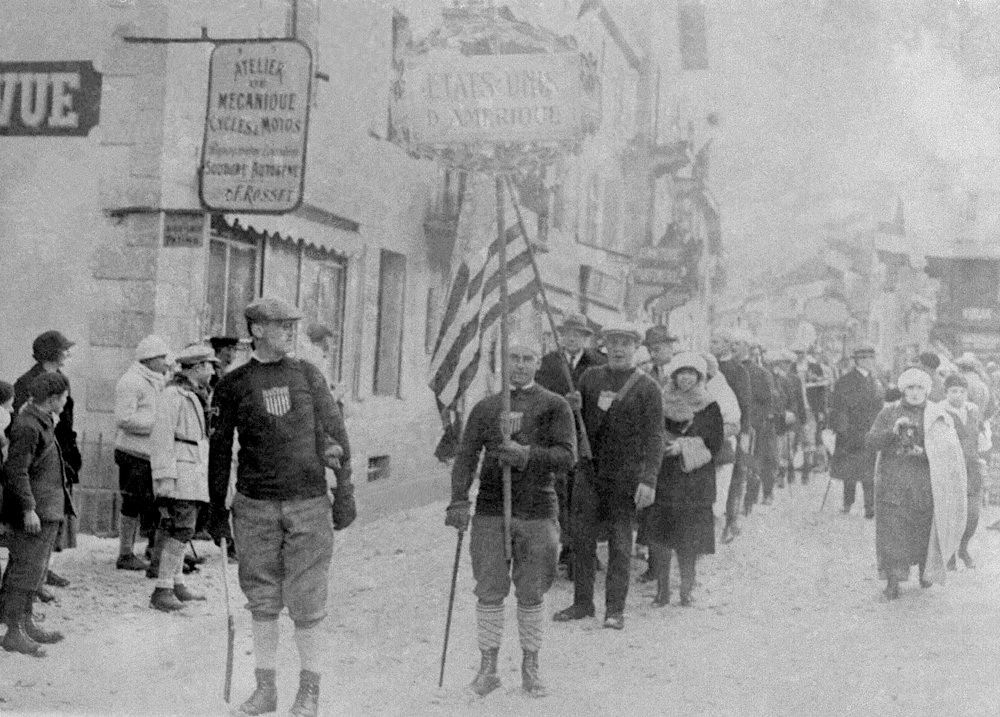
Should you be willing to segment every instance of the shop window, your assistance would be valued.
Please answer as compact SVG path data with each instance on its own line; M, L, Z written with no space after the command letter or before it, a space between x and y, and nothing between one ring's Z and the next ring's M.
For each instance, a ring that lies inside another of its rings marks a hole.
M255 298L259 272L259 250L257 241L240 238L236 232L224 235L213 235L210 239L206 302L208 307L208 318L206 333L211 336L247 336L244 308Z
M405 297L405 256L391 251L382 250L380 257L376 343L373 391L375 395L390 396L400 396L404 307Z

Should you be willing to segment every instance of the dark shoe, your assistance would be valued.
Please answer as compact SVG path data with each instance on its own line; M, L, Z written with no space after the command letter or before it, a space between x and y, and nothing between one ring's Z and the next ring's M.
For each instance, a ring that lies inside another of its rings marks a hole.
M502 685L497 672L498 648L491 648L486 650L481 650L481 665L478 673L470 685L471 690L481 697L485 696Z
M294 702L289 712L289 717L316 717L318 713L318 703L320 674L302 669L300 673L300 684Z
M874 519L875 515L875 511L870 509L865 511L865 518L868 519Z
M65 588L70 585L70 581L51 570L47 570L46 575L45 584L49 586L60 588Z
M851 512L852 506L845 506L841 508L841 513L848 514Z
M185 584L175 584L173 588L173 593L176 598L182 602L197 601L203 601L207 599L205 595L191 591Z
M670 603L671 595L669 589L665 590L659 590L652 602L652 606L658 608L668 606Z
M136 571L147 570L150 564L132 552L127 555L120 555L116 562L116 569L123 570L131 570Z
M975 563L973 559L970 554L966 551L960 550L957 556L964 562L966 569L975 569Z
M25 628L27 606L33 597L29 591L12 590L5 590L3 617L7 630L3 640L0 645L6 651L19 653L35 657L44 657L46 653L39 643L30 638Z
M197 566L203 564L206 560L206 556L197 556L190 554L185 553L184 558L184 563L193 566Z
M522 663L522 687L525 692L534 697L543 697L547 695L547 689L540 677L539 671L538 652L524 651Z
M956 557L953 555L949 560L945 568L949 571L957 571L957 564Z
M682 592L680 596L680 605L686 607L690 606L694 601L694 599L690 593L684 593Z
M43 586L38 589L35 595L41 602L46 603L51 603L56 599L54 594L50 592Z
M652 568L648 568L645 571L637 576L637 581L640 583L647 583L655 581L657 578L655 573Z
M158 570L152 567L146 568L145 575L147 579L158 579Z
M925 589L931 587L933 583L930 581L923 578L920 578L919 583L920 587Z
M741 531L737 523L727 523L723 531L721 538L721 542L725 544L731 543L734 539L740 535Z
M54 644L64 640L64 635L58 631L47 631L38 626L34 621L33 606L33 600L28 600L26 610L24 616L24 630L28 637L35 642L41 644Z
M1000 520L997 521L987 526L987 530L989 530L1000 531Z
M773 501L773 497L772 496L768 496L762 499L762 505L768 506L772 505Z
M624 618L622 613L613 613L606 615L603 625L604 628L619 630L624 629Z
M883 594L887 600L894 600L900 598L900 593L899 584L891 583L883 590Z
M553 621L560 622L565 622L582 619L594 616L595 612L593 605L582 605L574 604L567 608L557 612L553 616Z
M183 609L183 603L175 596L174 591L169 588L161 588L159 587L154 589L150 602L150 607L165 612L173 612Z
M257 684L256 689L248 699L236 710L235 715L260 715L275 712L277 708L276 670L255 669L255 673Z

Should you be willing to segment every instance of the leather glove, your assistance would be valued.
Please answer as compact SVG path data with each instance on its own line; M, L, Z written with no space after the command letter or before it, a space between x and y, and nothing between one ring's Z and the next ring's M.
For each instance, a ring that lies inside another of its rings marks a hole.
M446 508L445 526L453 527L462 532L467 529L470 519L470 501L454 501Z
M348 527L352 524L356 517L356 506L353 493L354 489L354 485L348 482L338 483L337 487L333 490L333 497L332 512L334 529L339 531Z
M507 439L496 449L492 453L495 458L502 463L510 466L519 470L523 470L527 465L530 455L530 446L524 445L510 439Z
M655 489L641 482L637 487L634 499L637 511L648 507L654 503L655 499Z

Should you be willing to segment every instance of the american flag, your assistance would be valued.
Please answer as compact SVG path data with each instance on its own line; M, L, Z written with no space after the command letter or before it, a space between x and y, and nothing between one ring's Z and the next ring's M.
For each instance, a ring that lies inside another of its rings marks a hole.
M442 322L431 359L429 385L434 393L439 411L446 423L446 435L459 433L455 422L462 400L487 357L492 330L501 316L498 251L499 245L496 228L495 194L492 179L480 176L468 184L457 231L462 257L453 274ZM505 210L507 258L508 307L511 312L535 296L539 288L531 263L530 250L517 229L516 216L505 193Z

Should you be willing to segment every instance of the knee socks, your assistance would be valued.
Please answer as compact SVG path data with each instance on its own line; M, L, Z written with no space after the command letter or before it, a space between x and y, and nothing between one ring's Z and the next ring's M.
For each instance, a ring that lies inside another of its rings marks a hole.
M501 645L504 626L504 605L486 605L478 602L476 608L478 646L481 651L493 649L498 649Z
M121 515L120 520L119 538L120 542L119 549L119 555L124 556L132 554L139 525L138 518L129 516Z
M537 652L542 644L543 632L543 603L530 606L518 604L517 609L518 629L521 648L527 652Z
M256 670L276 670L276 656L279 638L279 624L277 618L269 620L259 620L255 618L252 621L252 633Z
M318 623L307 628L296 626L294 632L294 639L299 652L301 670L319 674L321 669L322 637L320 627Z
M161 534L161 543L158 547L160 554L159 566L157 574L156 587L172 589L175 583L183 583L182 574L185 544L175 539L166 537Z

